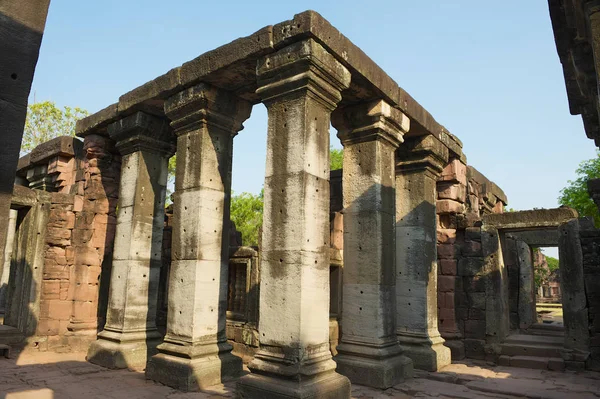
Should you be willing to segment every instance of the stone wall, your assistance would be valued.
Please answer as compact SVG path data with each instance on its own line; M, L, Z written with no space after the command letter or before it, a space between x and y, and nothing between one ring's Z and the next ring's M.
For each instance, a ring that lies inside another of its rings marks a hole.
M106 299L99 301L101 275L110 275L110 264L115 222L116 192L120 167L119 156L114 153L114 145L101 136L89 136L82 142L71 137L59 137L42 144L18 161L17 182L34 189L48 192L48 219L43 231L44 247L40 252L43 257L43 271L38 279L32 276L32 284L40 288L40 298L35 310L38 317L35 330L25 334L27 349L66 351L74 349L85 349L89 343L94 340L98 323L102 324L106 308ZM108 285L104 285L104 297L107 296ZM17 204L19 197L13 197Z
M588 223L581 223L580 238L581 246L583 257L583 273L587 302L590 339L590 360L589 367L593 370L600 371L600 230L595 228L588 220Z
M456 152L444 169L437 183L438 197L436 205L438 220L437 240L438 268L438 324L441 335L446 340L445 345L451 349L453 359L461 359L465 357L485 359L486 321L486 293L484 263L481 242L481 216L488 213L501 213L507 201L503 191L474 168L466 165L466 160L460 153Z

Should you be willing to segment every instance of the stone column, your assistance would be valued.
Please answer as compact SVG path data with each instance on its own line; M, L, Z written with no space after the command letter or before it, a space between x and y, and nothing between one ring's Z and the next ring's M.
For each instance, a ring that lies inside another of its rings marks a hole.
M338 109L333 113L333 124L337 129L344 148L343 182L344 220L344 254L342 335L336 358L338 372L348 377L353 383L386 389L412 375L412 360L403 355L396 336L395 221L395 190L394 155L410 125L409 118L383 101L374 102Z
M4 254L4 261L2 269L0 272L0 310L4 310L6 303L6 294L8 290L8 286L12 259L12 255L14 248L16 229L16 224L18 213L18 211L14 209L10 209L9 214L7 236Z
M267 164L264 192L265 200L262 245L259 330L260 334L260 349L248 367L253 372L238 381L238 395L247 398L303 398L307 397L350 398L350 384L348 379L335 372L336 365L331 356L329 345L329 137L330 114L341 99L341 91L350 85L350 73L314 40L310 39L289 46L260 60L257 67L258 91L268 110Z
M144 369L148 356L152 354L161 337L156 328L156 310L158 286L161 263L161 251L164 222L164 213L168 166L168 159L173 155L175 147L168 121L139 112L110 125L107 130L122 156L121 179L119 194L116 234L111 275L107 319L104 328L98 335L98 340L92 343L88 351L87 361L110 368Z
M242 123L250 116L251 104L227 92L202 83L174 95L165 102L165 111L177 136L177 160L174 205L172 248L172 261L169 280L167 332L163 343L158 346L159 353L150 360L145 374L149 378L181 390L197 390L237 377L242 370L242 360L231 354L232 347L226 340L226 315L228 267L229 218L233 137L243 128Z
M448 150L439 140L430 135L407 139L397 152L396 185L396 263L397 333L400 344L413 361L416 368L432 371L438 370L451 362L450 349L443 345L444 341L438 330L437 303L437 274L436 221L436 181L448 159Z
M529 327L537 322L535 287L534 270L531 247L525 242L520 240L516 240L517 257L519 268L519 275L518 306L519 328L526 331Z

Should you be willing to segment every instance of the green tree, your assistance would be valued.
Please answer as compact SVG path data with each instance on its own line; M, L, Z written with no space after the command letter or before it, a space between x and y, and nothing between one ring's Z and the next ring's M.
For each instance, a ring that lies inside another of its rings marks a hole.
M62 109L58 108L54 102L48 101L30 104L28 107L21 149L21 154L28 153L40 144L57 137L62 136L75 136L75 124L77 120L89 115L87 111L77 107L73 108L66 106Z
M553 257L547 256L546 257L546 258L550 272L552 272L557 269L559 268L559 260Z
M331 170L335 170L342 169L343 165L343 149L338 149L330 148L330 168Z
M559 204L573 208L578 212L581 217L586 216L592 217L596 226L600 226L600 214L597 207L588 194L587 185L587 180L600 178L600 152L597 151L596 158L587 160L580 163L576 171L577 179L573 181L568 180L568 185L561 190L558 200Z
M230 214L230 218L235 224L236 228L242 235L242 244L248 246L258 246L258 238L259 231L263 221L263 201L264 190L261 190L260 194L256 195L250 193L244 192L238 195L233 195L231 199Z

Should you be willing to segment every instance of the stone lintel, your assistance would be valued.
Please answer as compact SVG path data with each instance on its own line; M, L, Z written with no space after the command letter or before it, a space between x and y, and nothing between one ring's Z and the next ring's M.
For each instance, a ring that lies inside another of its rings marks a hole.
M550 229L540 229L519 231L515 231L508 233L508 237L509 236L522 241L530 245L535 247L558 246L558 231L555 227Z
M500 201L504 204L508 204L507 197L501 188L490 180L480 172L472 166L468 165L467 168L467 180L473 180L478 183L481 187L481 193L485 199L489 199L490 195L492 195L495 197L496 201Z
M107 134L105 130L106 126L119 118L119 114L117 108L117 103L110 105L103 109L95 113L77 121L75 130L78 137L84 137L90 134Z
M456 136L449 132L443 125L439 137L440 141L448 148L450 158L459 159L462 163L467 164L467 159L466 155L462 151L463 144Z
M406 137L403 145L400 146L396 153L396 171L405 173L425 169L434 174L439 175L447 163L449 158L449 152L447 147L438 139L430 134L426 136L412 137Z
M311 39L295 43L259 60L257 67L257 75L259 87L257 91L265 103L272 101L278 97L296 92L301 93L306 92L323 103L331 110L335 109L341 98L341 91L348 87L351 77L347 69L330 54L316 41Z
M383 100L376 100L374 101L353 106L343 107L336 109L332 114L332 124L338 131L338 136L344 145L377 140L382 140L397 148L404 140L402 136L410 130L410 119L400 111L392 107Z
M137 112L107 126L107 130L109 135L116 143L117 148L122 155L128 154L137 151L147 151L161 153L168 155L175 153L174 137L169 126L169 121L163 118L159 118L142 112Z
M574 209L567 207L562 207L551 209L542 209L510 212L499 214L488 214L483 216L483 225L507 231L510 230L528 230L552 227L557 227L561 224L569 221L578 218L578 213Z
M321 45L344 66L349 70L353 77L352 88L345 95L350 102L366 101L381 98L407 115L412 120L412 127L409 135L432 134L439 137L445 129L415 100L404 90L356 45L343 35L318 13L309 10L294 16L292 20L285 21L273 26L267 26L248 36L237 39L232 42L205 53L194 59L121 96L118 102L95 114L81 120L77 125L77 134L84 137L90 129L99 128L118 119L120 114L125 115L144 108L156 108L163 101L179 91L203 81L234 92L242 98L254 103L260 101L256 93L255 68L257 59L281 49L295 42L313 39Z
M251 103L241 99L232 93L205 83L201 83L182 91L169 98L164 104L165 112L171 120L171 125L178 136L210 125L221 130L225 131L234 136L244 128L242 124L250 115L252 107Z
M83 142L75 137L67 136L60 136L43 143L37 146L29 153L19 159L17 167L17 175L25 176L27 170L33 165L42 164L47 162L52 158L58 156L74 157L83 153Z
M24 186L14 185L13 192L11 202L11 207L18 208L27 207L31 207L37 203L38 199L37 194L39 190L34 190Z

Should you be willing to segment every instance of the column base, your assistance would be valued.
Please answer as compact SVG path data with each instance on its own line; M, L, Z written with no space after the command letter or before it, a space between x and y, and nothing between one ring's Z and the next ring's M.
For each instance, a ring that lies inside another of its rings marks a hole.
M265 375L252 373L240 378L237 384L236 389L237 397L243 398L270 399L290 399L294 398L311 399L349 399L351 392L351 385L349 379L333 371L331 371L314 378L297 380L292 380Z
M127 332L113 331L105 329L98 334L98 339L90 344L86 359L90 362L111 369L128 369L138 371L146 369L147 360L153 355L157 353L156 347L161 341L162 337L158 331Z
M440 332L444 341L445 339L444 345L450 349L451 353L451 360L461 360L466 358L464 341L462 339L462 335L457 331L451 331L449 332Z
M413 376L413 361L408 357L403 355L401 347L397 344L381 348L355 344L343 343L337 347L339 353L334 359L337 364L337 372L349 378L352 384L356 384L369 386L374 388L385 389L389 388L404 381L404 380Z
M231 346L227 343L197 346L183 346L165 342L158 346L159 353L151 358L146 369L146 378L183 391L197 391L238 378L242 372L243 366L242 359L231 354Z
M429 336L425 334L417 333L402 332L397 334L400 345L404 350L404 354L413 360L414 368L429 371L438 371L445 366L451 364L451 352L449 348L444 345L444 340L439 336Z

